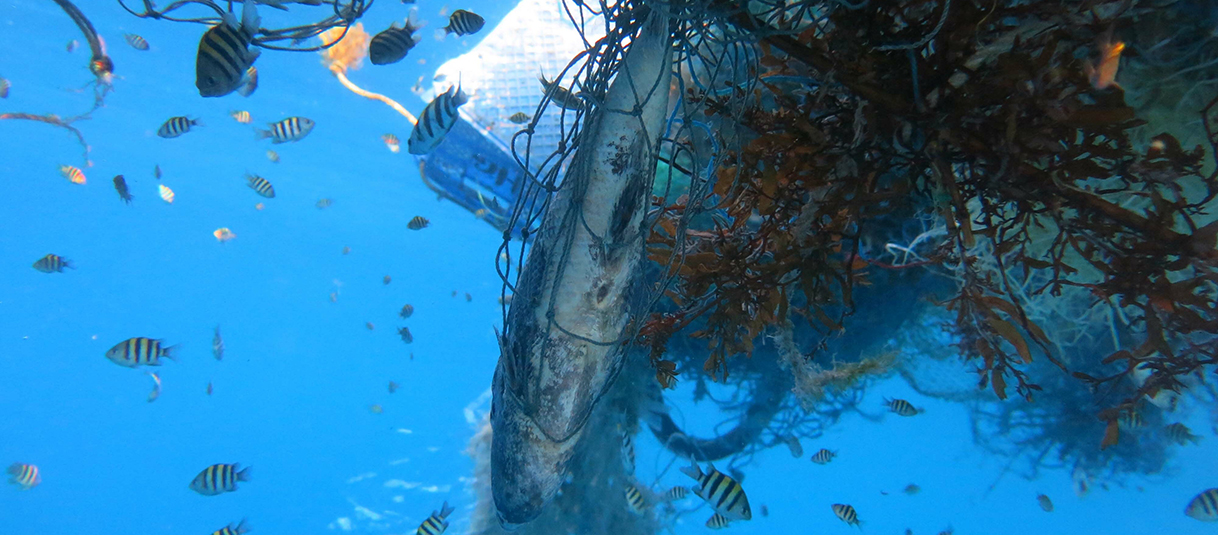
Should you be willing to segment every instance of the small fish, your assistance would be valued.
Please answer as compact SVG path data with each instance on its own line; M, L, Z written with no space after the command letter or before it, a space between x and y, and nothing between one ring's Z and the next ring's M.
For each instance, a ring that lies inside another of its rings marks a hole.
M450 524L445 520L455 509L447 504L446 500L439 511L433 511L431 515L423 521L416 531L416 535L442 535Z
M479 219L484 219L489 213L487 209L483 208L478 208L474 213L475 217Z
M585 105L584 101L564 87L554 82L549 81L545 78L544 73L538 76L544 90L549 96L553 102L563 109L574 111L578 111L584 109Z
M67 53L71 53L75 51L79 45L79 42L74 39L67 43L66 48Z
M382 406L378 404L374 404L369 407L370 412L371 412L378 415L383 413L383 408Z
M252 122L252 117L248 111L241 111L235 110L230 112L231 117L238 122L242 124L248 124Z
M1190 443L1196 444L1200 442L1201 437L1192 433L1190 429L1185 424L1177 422L1165 426L1164 431L1167 437L1172 441L1180 445L1186 445Z
M264 209L264 203L260 202L254 205L256 210L260 211Z
M769 512L767 506L763 504L763 505L760 506L760 510L763 517L768 517Z
M273 150L268 150L266 154L267 158L273 163L279 163L281 157Z
M231 240L237 236L228 228L226 227L217 228L213 233L214 237L220 242L223 243Z
M243 5L240 23L232 12L225 12L221 22L207 30L200 40L196 60L196 85L202 97L221 97L229 94L241 87L246 80L245 75L260 54L258 47L250 48L250 44L259 30L260 20L253 0L246 0Z
M1076 466L1073 471L1071 478L1072 486L1077 497L1082 498L1086 496L1090 491L1091 483L1089 476L1081 466Z
M162 383L160 377L155 373L151 372L147 372L150 377L154 380L154 387L152 391L147 398L147 402L151 403L158 399L161 393Z
M330 300L332 303L337 302L338 294L336 290L335 292L331 292L330 297L329 295Z
M212 343L212 349L214 358L219 361L223 359L224 352L225 348L219 325L215 325Z
M275 198L275 192L271 183L264 178L257 175L251 175L247 174L246 177L248 186L260 195L266 198Z
M374 324L370 322L366 322L366 328L371 331L372 330L376 329L375 328Z
M0 76L0 98L7 98L11 87L11 83L6 79Z
M168 119L159 129L156 134L163 138L176 138L190 131L193 126L203 126L197 119L190 119L184 116L178 116Z
M721 529L727 527L730 522L729 519L718 513L716 513L704 524L709 528L715 530Z
M920 492L921 488L917 485L911 483L904 488L904 492L908 495L914 495Z
M6 472L10 477L8 482L17 486L22 490L29 490L41 483L41 479L40 472L37 466L32 464L18 463L14 463L8 467Z
M454 10L449 19L449 25L443 29L447 33L454 33L460 36L469 35L477 32L481 30L485 23L485 19L479 15L463 9Z
M1054 508L1051 499L1047 495L1043 494L1037 494L1037 502L1041 509L1047 512L1052 512Z
M1103 90L1113 87L1121 88L1114 80L1119 68L1120 56L1126 45L1122 42L1111 42L1111 29L1099 42L1100 59L1098 65L1094 65L1090 62L1083 62L1084 70L1091 82L1092 87L1097 90Z
M176 361L176 353L179 346L163 346L162 340L143 337L134 337L118 343L105 353L106 358L121 366L134 368L141 365L154 366L161 366L160 358L165 358Z
M251 66L247 68L243 78L244 82L237 89L238 94L244 97L249 97L257 90L259 82L259 77L257 68L251 65Z
M414 34L422 26L414 21L412 12L410 17L406 19L403 28L397 28L397 21L393 22L389 28L375 35L369 43L369 59L372 64L377 65L393 64L405 58L409 51L416 46L419 40Z
M388 384L388 390L390 394L392 394L396 392L400 385L394 381L390 381Z
M123 175L116 175L113 179L113 183L116 190L120 197L126 204L130 204L133 198L129 191Z
M384 134L382 138L389 150L394 153L398 153L400 150L400 141L394 134L388 133L390 134Z
M472 296L468 292L464 294L466 302L472 302Z
M408 327L402 327L398 329L398 333L405 344L411 344L413 341L413 337Z
M344 255L348 255L351 251L350 247L346 246L344 246L342 250L342 254Z
M844 522L850 525L859 525L862 523L858 518L857 512L851 505L845 504L832 504L832 510L837 517Z
M671 487L663 496L664 501L674 501L684 499L688 493L688 488L680 485Z
M246 520L242 519L235 527L231 523L227 526L215 531L210 535L242 535L250 531Z
M162 172L160 168L159 169L159 164L158 164L154 166L154 177L159 181L162 177Z
M79 168L72 166L61 166L60 171L68 180L74 184L82 185L86 183L87 179L83 173Z
M420 230L427 227L429 224L429 220L421 216L416 216L408 222L407 228L413 230Z
M1119 426L1126 430L1134 430L1142 427L1145 423L1141 412L1136 410L1129 410L1122 413L1118 418L1118 422Z
M446 92L439 95L426 106L413 129L408 142L408 153L416 155L424 155L430 153L441 143L458 119L458 108L469 101L467 95L463 92L459 84L452 87Z
M1186 515L1195 519L1206 522L1213 522L1218 521L1218 488L1212 488L1202 492L1192 499L1184 511Z
M646 502L640 491L633 485L628 485L625 490L625 497L628 504L632 511L637 514L643 514L646 509Z
M211 396L213 392L213 385L211 381L210 380L207 386L206 393L209 396Z
M69 260L54 254L48 254L35 262L32 266L35 270L45 273L62 273L65 268L76 269Z
M822 465L830 463L836 455L834 452L823 448L811 456L811 462Z
M173 191L168 187L162 184L158 186L159 192L159 196L166 202L170 204L174 202L175 195Z
M238 490L237 483L249 481L250 473L250 467L238 471L239 463L231 464L214 464L202 470L190 483L189 488L204 496L213 496Z
M399 314L401 318L405 319L410 318L414 311L414 307L409 304L405 304L402 308Z
M785 442L789 449L792 456L796 458L802 457L803 449L801 444L797 437L793 436L788 436Z
M889 407L890 411L900 416L907 417L913 416L923 412L923 409L919 409L915 407L908 401L901 399L885 399L885 405Z
M315 126L315 122L310 119L302 117L291 117L274 123L267 123L271 127L267 130L257 130L257 135L258 139L271 138L274 144L299 141L308 135Z
M741 485L733 478L716 470L712 462L709 466L709 472L703 473L697 462L691 462L691 467L681 467L681 471L698 482L697 486L693 489L695 494L705 500L717 512L730 520L748 520L752 517L747 497Z
M142 51L147 51L150 47L146 40L142 37L136 34L128 33L124 33L124 39L134 49Z
M531 119L530 115L523 112L517 112L508 118L509 121L515 124L523 124L527 122Z
M330 198L322 198L317 202L315 206L319 209L323 209L327 208L331 206L333 202Z
M390 284L392 279L389 275L385 275L383 278L383 284L386 285Z
M635 451L632 437L627 433L623 433L621 440L621 455L624 468L627 474L634 474L635 470Z

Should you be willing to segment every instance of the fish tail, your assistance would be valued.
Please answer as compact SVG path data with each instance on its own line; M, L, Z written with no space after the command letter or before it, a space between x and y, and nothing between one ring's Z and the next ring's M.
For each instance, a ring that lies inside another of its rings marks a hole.
M72 261L71 261L64 259L62 260L62 264L63 268L76 269Z
M698 464L691 458L691 466L687 467L680 467L681 472L694 479L700 481L703 474Z
M180 349L180 345L174 345L172 346L164 347L161 351L160 357L166 358L178 363L177 354Z
M234 530L237 535L241 535L245 533L250 531L251 529L248 525L247 519L243 518L238 524ZM247 0L247 2L252 2L252 0Z
M195 126L206 126L202 123L201 119L190 119L190 124L192 127Z
M456 509L451 506L446 501L442 503L442 507L438 515L440 518L445 518L452 513Z
M273 132L270 130L255 129L256 135L256 139L264 139L273 137Z
M236 473L236 481L250 481L250 473L251 467L248 466L241 470Z

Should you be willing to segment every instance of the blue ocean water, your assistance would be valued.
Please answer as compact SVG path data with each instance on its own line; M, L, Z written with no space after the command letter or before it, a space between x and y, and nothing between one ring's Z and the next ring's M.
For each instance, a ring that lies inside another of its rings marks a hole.
M146 533L208 533L246 517L256 534L345 532L386 533L408 533L445 499L457 507L449 533L464 533L474 498L465 487L474 463L463 453L473 431L462 410L488 389L499 351L492 328L501 324L500 282L493 265L502 234L423 186L412 156L386 151L381 134L408 138L411 125L380 103L358 97L341 87L313 53L263 52L260 87L252 98L201 99L194 86L194 57L202 25L137 19L111 1L82 1L77 3L105 39L116 66L115 90L89 120L75 123L90 144L90 168L69 132L32 121L0 121L0 175L5 176L0 238L0 461L38 464L44 481L31 491L0 487L0 533L53 535L115 531ZM1205 533L1209 527L1183 515L1184 506L1201 490L1213 487L1216 447L1207 412L1195 409L1187 423L1205 437L1199 447L1175 448L1163 474L1074 497L1068 470L1046 472L1032 482L1003 472L1006 462L975 447L962 405L921 397L896 377L869 388L863 406L878 416L885 396L907 398L928 410L917 418L847 416L795 460L781 445L756 456L745 484L755 511L764 503L770 514L728 528L737 533L852 533L855 529L833 518L830 503L850 503L857 509L866 533L937 533L951 525L958 534ZM76 27L52 1L9 0L0 13L0 75L14 84L0 110L71 116L90 108L88 49ZM362 86L394 97L418 114L425 103L409 91L415 80L476 44L473 38L434 41L429 32L444 25L440 2L419 1L425 41L401 63L385 69L366 65L350 77ZM146 402L153 381L142 371L117 367L102 356L115 343L139 335L181 344L181 359L156 368L165 386L159 400ZM220 462L252 466L252 478L235 493L203 498L186 487L201 468ZM318 122L304 141L274 146L228 116L233 109L249 110L256 126L296 115ZM361 20L371 33L407 16L409 7L386 0ZM177 114L201 118L203 126L175 140L154 135L164 120ZM678 402L689 429L708 431L722 417L709 407ZM29 267L48 252L70 259L78 269L48 276ZM641 472L670 462L652 439L639 436ZM483 0L458 6L483 14L491 27L512 6ZM246 172L267 177L278 196L264 200L245 186ZM709 511L685 514L675 532L700 534ZM110 183L116 174L124 175L136 200L121 204ZM89 183L72 185L57 171L62 164L82 167ZM227 343L224 360L212 359L209 341L218 324ZM826 467L807 462L807 455L825 446L841 455ZM144 36L153 48L143 53L123 43L124 31ZM263 8L264 21L300 22L299 18ZM418 214L432 221L428 229L408 231L405 223ZM1056 511L1047 514L1035 503L1038 492L1052 496ZM157 198L158 183L177 193L172 206ZM237 238L219 244L211 232L229 227ZM690 484L686 477L670 469L662 484ZM394 331L408 325L416 341L406 346ZM410 320L396 317L406 302L416 307ZM670 399L689 400L688 381ZM912 497L900 492L910 482L923 489ZM264 155L271 147L282 157L276 164ZM314 207L320 198L334 199L327 210ZM70 40L82 41L75 53L63 50ZM390 395L389 380L403 387Z

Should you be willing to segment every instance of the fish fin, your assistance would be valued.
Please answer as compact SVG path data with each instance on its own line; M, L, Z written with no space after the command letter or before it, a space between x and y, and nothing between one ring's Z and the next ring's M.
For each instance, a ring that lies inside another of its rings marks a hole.
M250 531L251 529L248 525L247 519L243 518L237 525L234 530L237 535L241 535L245 533Z
M190 122L191 126L206 126L202 123L201 119L191 119Z
M250 473L251 467L246 467L236 473L236 481L250 481Z
M434 36L437 41L444 41L447 35L447 28L436 29Z
M178 361L176 354L180 349L180 345L173 345L161 349L161 353L157 358L163 357L176 362Z
M423 28L427 23L427 21L419 21L417 17L418 8L416 7L411 9L407 18L405 19L404 28L405 29L412 33L416 32Z
M72 262L68 260L63 260L62 263L63 267L71 269L76 269L76 268Z
M681 472L694 479L700 481L703 474L698 463L691 458L691 466L687 467L680 467Z
M252 37L258 33L261 21L256 9L256 0L245 0L242 10L241 28L248 35Z
M442 503L442 507L438 515L442 518L445 518L453 512L455 508L451 506L446 501Z
M272 131L270 130L255 129L256 139L262 139L271 138L273 135Z

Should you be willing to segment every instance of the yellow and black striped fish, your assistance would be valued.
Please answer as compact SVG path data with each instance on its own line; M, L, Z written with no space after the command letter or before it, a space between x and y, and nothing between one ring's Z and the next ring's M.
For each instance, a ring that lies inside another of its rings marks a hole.
M258 139L271 138L274 144L279 144L291 141L299 141L309 134L315 125L314 121L303 117L291 117L275 123L269 123L270 129L266 130L257 130Z
M226 12L221 23L210 28L201 38L198 49L196 67L196 85L202 97L220 97L230 94L242 85L245 74L260 54L260 50L256 48L250 49L251 42L259 29L260 19L256 11L255 0L245 0L242 11L241 22L237 21L233 13Z
M553 102L561 108L573 111L578 111L584 109L585 105L584 101L574 94L568 89L560 85L556 82L547 80L543 72L539 77L544 90Z
M683 499L687 496L688 490L686 487L677 485L671 488L664 494L663 499L666 501L674 501Z
M523 112L517 112L508 118L509 121L515 124L523 124L529 121L531 117Z
M116 190L120 197L126 204L130 204L133 198L129 191L128 187L123 176L124 175L116 175L113 179L113 183Z
M190 131L192 126L203 126L197 119L192 119L182 116L169 118L158 130L157 135L163 138L175 138L185 133Z
M210 535L242 535L250 530L245 519L242 519L235 527L231 523L227 526L215 531Z
M635 471L635 463L636 459L632 436L629 433L623 432L622 437L622 446L621 451L623 466L627 474L633 474Z
M399 314L401 318L405 319L411 317L414 311L414 307L409 304L405 304L402 308Z
M423 155L432 152L450 130L458 119L458 108L467 102L468 98L462 91L460 85L452 87L446 92L438 96L427 105L420 116L408 141L408 152L417 155Z
M177 346L164 346L161 340L142 337L136 337L122 341L106 352L105 357L117 364L126 367L135 367L140 365L161 366L160 358L165 358L176 361Z
M646 502L641 492L633 485L628 485L625 490L625 496L630 509L637 514L643 514L646 509Z
M237 92L244 97L249 97L257 90L259 81L258 71L256 67L251 65L246 70L244 78L244 82L241 86L237 88Z
M48 254L32 264L32 267L38 271L45 273L63 272L64 268L76 269L70 261L54 254Z
M402 340L406 344L411 344L413 341L413 337L408 327L402 327L397 330Z
M1185 510L1186 515L1201 521L1212 522L1218 521L1218 488L1211 488L1200 493L1189 503Z
M830 450L822 448L811 457L811 461L814 463L824 465L832 461L836 454Z
M41 481L40 471L37 466L31 464L19 463L14 463L7 468L7 473L10 477L8 481L12 484L17 485L22 490L28 490L38 485Z
M738 482L731 477L716 470L713 464L709 464L709 472L703 473L696 461L689 467L682 467L681 471L698 482L697 486L693 489L695 494L703 499L713 507L715 511L721 514L730 520L751 520L751 511L746 494Z
M209 466L200 472L189 485L190 489L206 496L212 496L227 492L238 491L237 482L249 481L249 467L238 471L239 464L217 464Z
M421 26L413 22L413 16L406 20L403 28L398 28L396 20L390 27L374 36L369 43L369 59L373 65L383 65L395 63L405 58L408 53L420 40L413 35Z
M144 51L149 50L149 45L145 39L138 35L130 33L125 33L124 38L129 45L137 50Z
M901 399L885 399L885 405L889 407L890 411L904 417L908 417L916 415L922 412L922 410L915 407L908 401Z
M416 531L416 535L439 535L443 534L449 525L446 519L455 509L444 502L440 511L434 511L428 518L424 520Z
M252 121L252 117L248 111L235 110L230 112L230 115L238 122L242 124L248 124Z
M716 513L704 524L709 528L715 530L721 529L727 527L730 522L729 519L718 513Z
M485 23L485 19L479 15L463 9L457 9L450 15L449 24L445 29L446 33L454 33L460 36L472 34L481 30Z
M163 184L158 185L159 196L167 203L172 204L175 197L175 193L168 187Z
M268 198L275 198L275 192L273 187L269 181L264 178L257 175L246 175L248 186L262 196Z
M420 230L429 226L429 220L421 216L416 216L408 222L407 227L411 230Z
M60 166L60 172L71 182L78 185L85 184L87 180L84 174L79 168L72 166Z
M861 523L855 510L851 505L843 504L832 504L832 509L835 515L841 520L850 525L860 525Z
M1118 418L1118 424L1123 428L1127 430L1134 430L1142 427L1145 423L1141 412L1136 410L1131 409L1121 414Z

